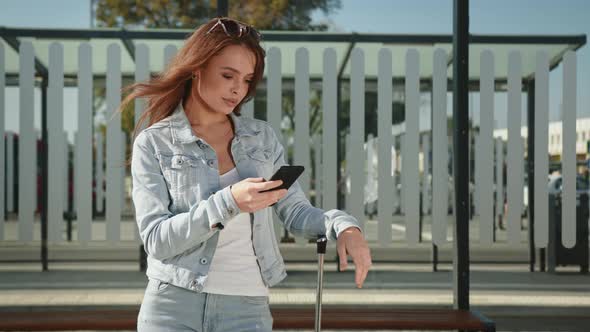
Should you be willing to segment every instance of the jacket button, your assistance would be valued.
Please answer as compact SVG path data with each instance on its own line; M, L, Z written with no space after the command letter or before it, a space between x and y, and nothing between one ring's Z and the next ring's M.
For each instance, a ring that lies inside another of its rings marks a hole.
M234 210L230 208L228 211L230 215L233 215L234 214Z
M200 263L203 265L207 264L208 263L208 259L204 257L200 259Z
M189 286L191 289L195 289L196 287L196 281L194 280L192 281L191 281Z

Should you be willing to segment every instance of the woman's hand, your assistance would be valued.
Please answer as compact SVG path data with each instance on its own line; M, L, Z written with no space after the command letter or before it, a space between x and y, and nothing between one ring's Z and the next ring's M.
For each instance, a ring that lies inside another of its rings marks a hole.
M347 255L351 256L355 266L355 281L357 288L361 288L367 275L369 269L372 264L370 251L366 242L360 230L355 227L350 227L341 232L337 240L337 250L340 261L340 270L343 271L347 268Z
M278 187L282 184L282 180L270 181L265 181L264 178L247 178L231 186L231 192L237 204L240 211L250 213L267 207L277 202L287 194L287 190L283 189L261 193L260 191L262 191Z

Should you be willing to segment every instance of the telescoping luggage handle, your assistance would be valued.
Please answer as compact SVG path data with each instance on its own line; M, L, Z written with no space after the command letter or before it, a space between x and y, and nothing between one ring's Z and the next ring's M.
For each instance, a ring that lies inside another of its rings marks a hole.
M318 280L316 296L315 321L315 331L318 332L321 330L321 310L322 300L323 280L324 254L326 253L327 239L325 235L319 235L317 241L318 267Z

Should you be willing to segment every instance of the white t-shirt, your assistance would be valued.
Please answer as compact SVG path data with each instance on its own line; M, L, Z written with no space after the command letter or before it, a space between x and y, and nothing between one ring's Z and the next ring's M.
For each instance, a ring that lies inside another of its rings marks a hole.
M263 281L254 251L252 241L252 231L249 213L240 213L225 224L224 229L220 231L217 246L204 287L203 292L228 295L253 296L268 296L269 292ZM241 180L235 167L228 172L220 176L220 187L223 188L238 182Z

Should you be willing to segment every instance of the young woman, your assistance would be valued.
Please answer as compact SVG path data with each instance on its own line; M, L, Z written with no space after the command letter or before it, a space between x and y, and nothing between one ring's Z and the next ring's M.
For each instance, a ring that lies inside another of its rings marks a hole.
M138 331L272 331L272 322L268 302L268 288L280 282L286 275L273 228L271 204L286 228L295 235L315 238L319 234L326 234L329 240L336 240L342 268L346 267L347 254L352 257L356 269L355 280L357 287L361 287L371 264L371 257L357 220L340 210L325 211L311 206L297 182L287 190L261 191L279 186L281 181L264 181L285 163L284 150L272 128L266 122L240 116L240 106L254 96L257 84L263 76L265 51L260 47L260 35L253 27L228 18L216 18L201 26L190 36L162 75L149 81L129 86L131 92L122 103L121 110L134 99L140 97L146 98L148 103L139 125L147 120L147 125L134 140L131 167L133 182L133 196L138 227L148 258L147 276L149 280L138 318Z

